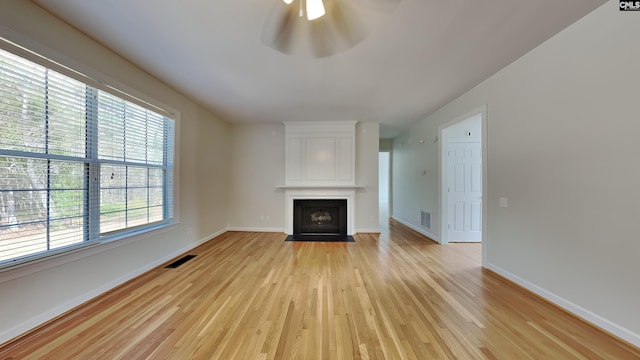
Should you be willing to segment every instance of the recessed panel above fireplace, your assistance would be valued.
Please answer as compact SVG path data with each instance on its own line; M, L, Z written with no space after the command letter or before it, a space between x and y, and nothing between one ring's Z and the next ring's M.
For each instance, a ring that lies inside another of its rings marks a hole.
M312 185L321 186L355 186L355 129L356 121L323 121L321 122L285 122L285 181L286 185L308 186Z

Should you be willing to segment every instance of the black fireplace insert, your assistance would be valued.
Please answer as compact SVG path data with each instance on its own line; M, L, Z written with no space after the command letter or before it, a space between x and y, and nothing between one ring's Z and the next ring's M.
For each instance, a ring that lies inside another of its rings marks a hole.
M293 233L292 240L315 241L353 241L353 237L347 236L347 199L294 199L293 204Z

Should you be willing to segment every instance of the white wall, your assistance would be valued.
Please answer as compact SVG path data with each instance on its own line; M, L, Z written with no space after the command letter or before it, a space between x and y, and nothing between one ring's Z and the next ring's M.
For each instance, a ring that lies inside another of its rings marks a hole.
M180 112L178 147L178 191L180 195L176 210L180 215L181 223L166 231L132 241L123 241L84 252L94 254L88 257L80 257L78 253L61 257L56 262L66 263L45 270L46 263L0 273L0 343L5 341L177 255L195 246L212 235L226 228L229 179L227 171L229 167L230 127L207 111L95 42L40 9L31 2L20 0L4 0L0 13L0 34L16 41L28 41L50 52L51 58L63 54L58 60L64 62L69 59L83 66L88 67L138 92L167 105Z
M232 150L227 153L232 159L231 175L232 179L229 212L229 228L236 230L285 232L285 199L283 190L276 190L276 186L285 184L284 176L285 168L285 149L284 126L280 124L235 124L232 131ZM356 184L365 186L356 192L355 210L356 212L354 231L366 232L378 230L378 146L379 124L359 122L356 126Z
M446 127L442 129L442 140L445 145L448 140L457 140L461 139L470 140L481 141L481 115L475 115L471 117Z
M285 184L285 141L283 124L235 124L232 129L232 147L227 154L232 160L231 174L232 180L230 192L232 200L229 209L229 224L232 229L239 230L284 232L285 222L284 216L285 206L283 190L276 190L276 186Z
M359 122L356 126L356 184L364 186L356 191L356 211L355 228L356 232L375 232L379 231L378 174L379 130L379 123L373 123Z
M439 124L426 121L422 121L403 134L394 139L391 164L392 172L391 184L392 210L392 217L397 220L416 229L436 241L440 241L440 228L436 225L441 222L438 196L439 188L439 173L438 142L434 139L438 136ZM423 210L431 213L431 230L420 227L420 212Z
M637 308L640 295L637 276L640 271L640 243L636 226L640 218L640 171L637 135L640 131L638 118L640 46L632 34L640 34L640 23L636 13L619 13L617 1L610 1L409 130L394 141L394 212L410 220L419 206L431 209L438 215L437 144L432 142L420 147L414 139L435 137L439 126L484 104L488 104L488 212L487 267L521 284L594 323L635 344L640 346L640 313ZM498 207L499 197L508 197L509 208ZM417 176L414 171L422 166L429 169L426 176Z

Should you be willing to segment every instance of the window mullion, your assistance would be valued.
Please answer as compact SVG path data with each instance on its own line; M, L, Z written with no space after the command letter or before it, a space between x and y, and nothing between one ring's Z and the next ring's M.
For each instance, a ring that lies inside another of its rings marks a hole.
M98 156L98 93L97 89L87 86L86 91L86 156L87 160L86 164L85 191L85 241L97 240L100 235L100 182Z
M127 137L128 133L127 124L127 103L125 102L123 106L122 120L123 132L123 152L122 157L126 163L128 159L127 154ZM126 165L125 170L125 194L124 198L125 210L125 228L129 228L129 175L129 171L130 167Z
M51 160L47 158L46 175L46 217L46 246L47 250L51 250ZM50 138L49 125L50 116L49 107L49 69L47 68L44 73L45 77L44 86L44 103L45 139L44 143L46 156L49 157L49 142Z
M151 214L150 211L151 207L150 186L150 181L151 177L150 168L148 167L149 161L149 111L145 109L145 134L144 138L145 144L145 164L147 165L146 172L146 193L147 207L146 211L147 215L147 222L149 222L151 218Z
M126 165L125 170L125 194L124 198L125 206L125 228L129 228L129 200L128 202L129 196L129 171L130 167Z
M163 162L162 160L163 168L163 172L162 177L163 187L162 191L163 203L162 209L163 213L163 219L169 218L169 205L168 176L168 150L169 142L168 135L169 131L168 126L166 119L163 119Z

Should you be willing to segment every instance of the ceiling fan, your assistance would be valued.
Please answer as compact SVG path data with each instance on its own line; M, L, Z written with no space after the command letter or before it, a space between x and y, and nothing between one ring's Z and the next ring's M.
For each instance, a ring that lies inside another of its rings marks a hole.
M365 8L388 12L394 9L401 0L277 0L265 22L262 37L262 42L278 51L287 54L303 54L315 57L326 57L350 49L364 39L366 34L365 28L357 13Z

